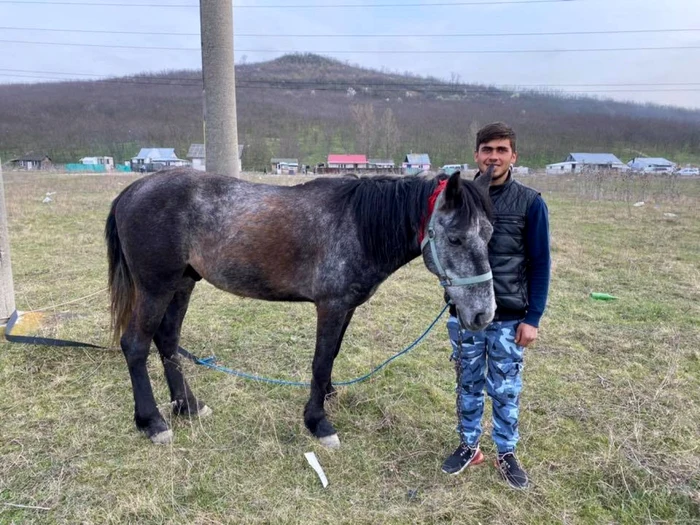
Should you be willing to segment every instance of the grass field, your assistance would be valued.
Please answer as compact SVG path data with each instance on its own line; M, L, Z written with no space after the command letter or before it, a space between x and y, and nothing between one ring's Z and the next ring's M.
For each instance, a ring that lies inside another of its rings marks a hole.
M306 431L301 417L308 390L254 383L186 364L193 391L215 411L203 420L172 419L176 439L171 446L156 447L134 430L131 385L121 352L0 344L0 523L626 523L700 523L700 180L677 181L670 192L667 183L655 181L594 189L571 180L531 177L526 182L543 190L552 218L553 278L549 307L536 345L526 351L519 455L534 481L531 490L518 492L505 488L492 464L495 450L490 440L490 417L482 444L488 461L453 478L440 472L441 461L456 446L454 376L446 332L442 321L423 344L368 382L342 389L328 410L344 445L337 451L324 450ZM26 311L47 307L41 334L107 344L109 327L103 226L110 202L133 177L4 174L17 308ZM314 311L312 305L268 303L236 298L200 282L184 324L182 345L200 355L216 354L227 366L276 378L308 380L314 339ZM334 369L337 381L359 376L415 339L442 308L442 292L436 280L417 260L391 277L369 303L359 308ZM159 360L152 354L150 371L159 404L167 414L168 395ZM331 483L325 490L303 457L306 451L315 451ZM614 294L620 300L600 303L587 297L592 290ZM54 192L51 203L41 203L47 192ZM99 293L65 306L61 303ZM289 179L268 179L274 183L289 183Z

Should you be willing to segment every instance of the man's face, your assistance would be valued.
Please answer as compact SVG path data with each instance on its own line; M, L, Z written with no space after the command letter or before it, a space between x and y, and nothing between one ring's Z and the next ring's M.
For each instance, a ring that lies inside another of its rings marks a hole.
M511 165L515 163L517 158L517 154L512 148L509 139L495 139L488 142L480 144L478 149L473 156L481 173L485 173L490 165L494 166L492 178L492 185L502 184L506 179L506 175Z

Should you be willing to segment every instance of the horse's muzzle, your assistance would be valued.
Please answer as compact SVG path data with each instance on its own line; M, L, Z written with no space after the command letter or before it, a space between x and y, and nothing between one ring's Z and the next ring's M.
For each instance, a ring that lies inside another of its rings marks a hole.
M494 312L481 311L475 313L471 315L471 319L466 319L460 315L461 321L464 327L471 331L476 332L481 331L485 328L490 324L494 317Z

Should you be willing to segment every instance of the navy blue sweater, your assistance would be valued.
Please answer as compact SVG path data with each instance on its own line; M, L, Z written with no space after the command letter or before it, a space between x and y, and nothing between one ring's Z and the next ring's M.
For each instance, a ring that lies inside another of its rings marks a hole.
M523 322L537 328L546 306L550 280L551 259L550 254L550 240L548 214L548 209L542 197L538 196L533 202L528 210L526 221L526 247L528 262L527 276L528 280L528 298L529 306Z

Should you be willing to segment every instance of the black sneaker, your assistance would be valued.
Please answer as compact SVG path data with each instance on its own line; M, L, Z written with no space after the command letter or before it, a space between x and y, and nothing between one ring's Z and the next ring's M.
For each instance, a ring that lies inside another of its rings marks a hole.
M529 481L527 474L519 464L513 452L510 452L503 455L499 455L495 464L503 479L512 487L518 489L523 489L528 487Z
M444 462L442 467L442 471L448 474L455 475L461 472L468 466L472 464L475 465L484 461L484 457L479 448L478 444L472 448L463 443L461 443L457 448Z

